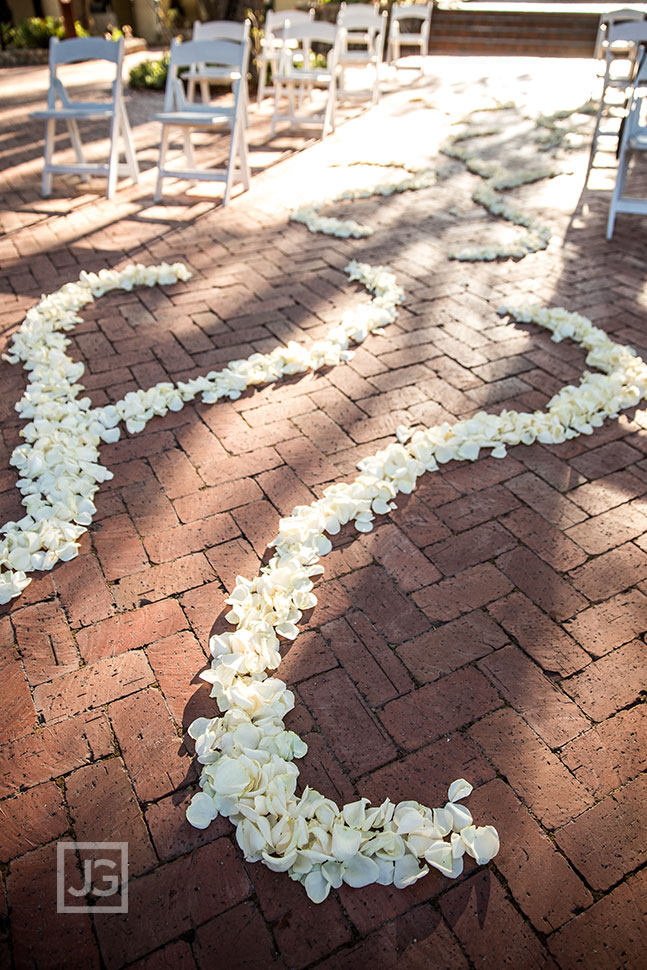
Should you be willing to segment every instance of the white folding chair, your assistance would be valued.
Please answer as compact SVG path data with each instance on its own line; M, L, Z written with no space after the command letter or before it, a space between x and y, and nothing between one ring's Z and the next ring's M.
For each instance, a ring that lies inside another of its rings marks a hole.
M80 173L86 181L90 175L107 176L106 198L111 199L115 192L118 175L124 174L131 177L136 184L140 178L129 123L122 92L122 70L124 50L124 38L117 42L96 37L78 38L60 41L55 37L50 40L49 55L49 88L47 98L47 109L34 112L29 117L45 120L44 165L42 180L42 196L51 194L53 174ZM115 77L111 87L112 97L110 101L96 102L72 100L57 74L59 66L87 60L104 60L115 64ZM86 162L77 120L106 121L110 124L110 149L107 163ZM58 119L66 123L76 158L75 164L56 164L52 162L55 137L55 127ZM119 136L123 138L125 164L119 164Z
M628 113L624 123L620 142L618 168L615 187L610 204L606 237L609 241L612 237L617 213L647 214L647 194L642 198L625 196L625 187L631 159L636 152L647 152L647 53L644 51L630 99Z
M611 148L616 149L621 118L626 114L625 110L631 86L635 79L639 52L647 43L647 20L621 22L610 26L606 43L605 68L599 105L592 137L587 169L586 180L594 163L601 137L611 137L615 143ZM620 43L627 50L627 56L621 59L613 51ZM611 127L606 126L610 120Z
M400 4L392 6L387 53L388 64L397 66L397 62L400 58L401 46L411 46L419 48L421 61L420 68L420 74L424 74L424 57L428 53L430 29L433 7L433 2L426 4ZM403 23L408 21L417 21L417 30L410 31L402 29Z
M169 178L191 180L213 180L225 182L224 205L228 203L238 166L245 191L249 188L249 170L244 119L243 80L247 73L249 54L248 40L241 44L228 41L192 41L180 43L176 37L172 42L163 111L152 118L162 123L162 131L155 198L156 202L161 196L163 180ZM233 107L190 102L186 96L183 81L179 73L184 67L190 71L192 65L211 64L228 71L233 84ZM230 146L226 170L196 169L190 135L190 130L214 130L230 128ZM172 128L179 128L182 132L186 168L170 169L165 163Z
M344 29L339 57L339 80L338 89L340 97L346 94L346 68L372 68L376 73L371 91L372 103L378 103L380 91L380 72L383 56L388 12L378 13L378 5L364 4L360 3L349 6L343 1L337 19L337 25Z
M247 76L241 80L233 79L230 71L225 68L213 65L201 64L192 65L187 76L187 99L191 102L195 100L195 86L199 83L202 101L206 105L210 100L210 86L237 83L242 83L244 104L245 121L247 125L248 91ZM238 22L220 20L204 22L195 21L193 27L192 41L229 41L241 44L249 43L250 29L250 23L248 19L242 23Z
M258 75L257 104L261 103L266 93L268 69L272 78L278 69L281 50L284 44L282 33L286 26L298 26L310 23L314 21L315 10L313 6L307 11L292 9L279 11L267 10L264 28L264 35L261 41L261 52L257 59Z
M276 122L283 121L304 125L314 124L322 127L322 138L335 129L336 76L343 29L329 23L313 21L307 24L285 27L282 33L285 42L281 50L278 69L274 77L274 105L271 126L271 138L275 135ZM297 113L295 95L300 108L303 91L323 87L327 92L324 111L319 115ZM328 48L325 67L316 67L316 55L313 49L314 44ZM287 111L281 111L279 105L284 96L287 100Z

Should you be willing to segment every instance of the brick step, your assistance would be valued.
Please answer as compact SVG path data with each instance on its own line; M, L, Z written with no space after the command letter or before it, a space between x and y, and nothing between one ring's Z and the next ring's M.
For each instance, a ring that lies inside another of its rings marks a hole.
M430 53L438 55L495 56L561 57L578 58L587 58L591 55L576 47L555 49L547 49L545 45L534 45L522 43L470 45L468 51L464 44L449 41L446 45L436 47L431 49Z
M473 10L436 8L433 15L430 42L430 53L438 53L459 51L466 54L488 54L511 53L554 56L592 57L598 25L598 15L594 13L577 13L498 10Z
M486 24L475 22L468 23L433 25L431 35L442 34L495 34L500 33L521 36L536 36L557 38L562 37L567 37L579 40L585 40L593 44L595 37L591 40L591 31L580 29L568 30L558 27L546 25L491 23Z

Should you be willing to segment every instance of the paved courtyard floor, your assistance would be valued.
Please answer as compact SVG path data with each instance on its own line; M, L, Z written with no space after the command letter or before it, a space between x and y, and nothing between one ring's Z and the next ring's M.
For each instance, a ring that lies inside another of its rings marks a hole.
M544 408L551 394L583 373L583 352L496 316L501 303L537 302L582 312L620 342L647 356L646 220L620 215L612 244L603 239L613 168L596 170L585 192L586 144L557 154L561 175L510 194L554 229L548 249L517 262L468 264L448 260L450 248L518 234L470 201L479 178L437 151L452 124L470 110L512 100L519 106L509 136L541 112L575 107L587 99L594 72L591 61L430 57L425 80L398 85L370 113L348 108L335 135L316 145L310 136L268 137L269 102L251 115L253 188L225 209L180 182L162 205L151 203L158 129L148 121L160 95L128 96L144 178L108 204L99 183L60 178L50 199L39 198L42 130L25 116L42 99L46 75L41 67L0 72L0 200L6 232L0 243L0 330L4 343L36 300L86 270L183 259L194 273L187 284L108 295L87 310L72 336L72 355L86 364L83 381L95 405L120 399L129 390L194 376L291 339L315 339L366 296L342 272L350 258L391 265L407 294L397 324L368 339L349 363L246 393L237 402L188 406L101 450L114 476L97 494L98 513L76 558L36 577L21 597L0 610L1 966L55 970L270 970L418 970L640 970L647 945L647 707L644 702L647 616L647 410L636 410L562 446L517 446L504 460L452 463L429 475L367 536L343 529L316 590L319 602L278 671L298 697L288 724L309 743L301 778L341 803L361 796L444 805L448 782L463 775L475 786L467 804L479 823L497 825L502 850L486 869L470 864L456 883L433 872L409 889L343 887L317 908L288 877L244 861L226 819L198 832L183 817L198 779L186 727L197 716L217 713L198 674L207 663L208 637L237 574L254 577L282 516L354 474L356 461L390 441L397 425L432 425L483 410ZM438 184L417 192L341 205L335 210L374 226L370 239L334 240L287 221L291 204L358 175L347 164L376 158L427 161L439 171ZM129 914L56 913L56 845L59 840L129 843ZM1 362L0 520L22 515L10 454L20 439L14 404L24 388L24 372Z

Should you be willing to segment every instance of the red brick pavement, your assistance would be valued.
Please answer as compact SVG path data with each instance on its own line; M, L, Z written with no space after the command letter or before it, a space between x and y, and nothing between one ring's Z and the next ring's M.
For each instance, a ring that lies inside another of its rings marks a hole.
M414 151L443 119L403 93L373 115L343 127L335 139L256 178L252 192L223 210L179 194L171 206L151 208L148 182L137 198L126 188L112 207L66 180L50 203L38 197L38 166L15 162L3 175L4 203L16 213L2 248L3 326L7 335L37 297L88 267L181 258L193 266L194 280L168 289L113 294L90 308L73 336L73 353L86 364L85 383L97 405L164 377L178 380L285 339L315 337L361 296L341 272L351 255L392 264L408 293L398 324L370 339L349 364L247 394L233 404L189 406L102 450L116 477L98 494L98 515L77 558L40 577L0 615L3 698L0 719L1 881L0 952L6 967L163 970L354 968L639 970L645 956L647 725L644 702L647 613L647 412L639 410L565 445L516 447L506 459L453 464L426 478L369 537L343 532L327 562L317 607L280 668L299 700L290 723L309 743L302 778L333 797L410 798L442 804L447 783L462 774L476 785L469 803L476 817L499 827L502 851L485 871L471 865L456 884L433 873L407 891L342 889L317 908L284 876L244 862L225 819L197 832L183 818L198 777L182 732L194 717L214 710L196 675L205 663L208 633L237 574L254 575L281 516L352 472L358 458L377 449L400 422L436 422L484 408L535 407L584 368L581 351L535 331L502 324L494 311L504 301L535 299L587 313L615 338L644 349L644 219L620 216L612 245L604 243L605 196L593 190L570 229L580 182L568 176L521 193L558 229L549 250L517 263L467 266L446 261L448 242L486 230L491 222L467 200L475 179L443 158L444 181L421 193L357 206L379 228L370 241L331 241L285 221L294 180L313 181L322 159L355 160L369 134L380 140L388 122ZM55 843L61 839L129 842L130 914L56 914ZM20 427L13 410L24 376L3 363L0 511L4 520L21 509L9 460ZM417 94L458 110L482 89L461 82L468 68L478 80L497 62L440 61L445 88L432 81ZM536 62L506 61L505 69L517 82L545 76ZM19 117L25 150L40 137L24 120L17 93L3 120ZM581 172L582 152L567 161Z

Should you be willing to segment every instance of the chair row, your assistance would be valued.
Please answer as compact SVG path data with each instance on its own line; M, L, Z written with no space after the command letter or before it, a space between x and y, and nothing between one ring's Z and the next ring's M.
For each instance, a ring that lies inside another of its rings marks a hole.
M163 110L152 117L162 125L155 199L161 198L164 178L225 181L224 205L228 203L234 182L240 179L245 190L250 186L246 133L248 106L247 80L250 52L250 24L218 21L207 23L195 22L192 41L172 43ZM123 99L122 71L125 42L94 38L78 38L62 41L51 39L49 55L50 79L46 109L30 115L45 122L42 195L50 195L53 175L74 172L86 179L96 174L107 177L107 198L113 198L119 174L138 182L139 172L130 126ZM350 65L374 68L374 81L370 92L374 103L379 98L379 69L383 58L387 13L377 14L378 4L342 5L336 25L315 21L313 12L288 11L278 15L269 10L265 37L259 61L262 90L259 84L259 100L264 94L267 69L272 72L274 99L271 129L272 137L278 122L321 125L322 136L335 129L335 108L338 92L345 92L345 71ZM103 102L78 101L70 97L57 73L60 66L88 60L106 60L115 66L111 100ZM401 43L418 45L422 54L427 51L432 4L393 7L388 57L398 60ZM231 132L228 158L224 171L196 168L190 130L211 130L225 127ZM110 147L107 164L86 161L77 121L81 120L110 122ZM56 121L65 122L76 158L75 163L57 164L53 161ZM167 162L171 130L180 129L184 151L184 167L172 169ZM233 104L211 103L212 84L232 86ZM311 100L314 88L324 88L324 109L318 114L304 111L304 105ZM411 34L399 29L403 19L421 27ZM123 144L124 164L119 161L120 140ZM195 101L198 88L201 100Z
M340 33L340 45L336 54L340 80L340 89L344 91L345 72L347 67L369 66L374 69L375 79L371 91L373 103L379 98L379 69L384 57L384 48L386 40L387 11L379 12L380 2L348 4L342 1L335 25ZM313 43L322 43L315 40L312 31L317 31L324 25L314 22L314 7L306 11L295 9L267 12L260 54L257 59L259 80L256 100L260 104L266 94L268 79L272 81L277 74L285 73L286 55L295 47L294 36L285 32L298 27L304 29L304 38L309 36ZM433 1L426 4L396 4L392 6L387 49L387 63L394 65L400 58L402 44L417 49L423 57L428 50ZM330 59L326 64L330 70Z
M225 181L224 205L229 201L233 184L238 179L249 189L249 170L245 129L249 51L249 29L246 25L243 40L194 40L182 43L175 39L171 47L163 110L152 117L162 125L155 199L160 199L164 178ZM87 179L92 175L105 176L107 180L106 196L109 200L114 196L118 175L130 176L136 184L139 180L139 171L128 116L124 105L122 76L124 49L124 38L119 41L90 37L65 40L51 39L49 51L49 84L46 109L32 113L29 117L45 121L42 195L50 195L54 174L76 173ZM74 99L67 91L59 75L59 67L89 60L105 60L115 66L110 99L101 103ZM192 129L211 130L224 128L230 131L229 153L224 171L196 168L190 134ZM110 144L107 164L86 161L78 126L80 121L108 121ZM196 84L207 85L214 82L231 84L233 94L233 105L211 104L208 98L196 103L194 99ZM76 158L75 163L57 164L53 160L56 121L66 123ZM181 129L185 166L173 169L166 163L171 129ZM120 146L125 157L125 163L119 162Z

